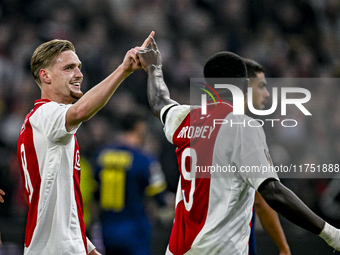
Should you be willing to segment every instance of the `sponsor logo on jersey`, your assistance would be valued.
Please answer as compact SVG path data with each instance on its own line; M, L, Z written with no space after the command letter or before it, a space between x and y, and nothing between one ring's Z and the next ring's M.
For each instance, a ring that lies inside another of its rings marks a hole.
M75 156L75 164L74 168L79 171L80 171L81 167L80 166L80 155L79 150L77 150Z

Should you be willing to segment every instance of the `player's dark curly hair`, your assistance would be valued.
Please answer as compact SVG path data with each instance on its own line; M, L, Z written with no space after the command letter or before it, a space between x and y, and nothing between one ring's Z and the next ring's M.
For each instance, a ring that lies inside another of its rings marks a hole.
M245 64L242 58L236 54L231 52L223 51L224 52L219 52L214 55L208 59L204 67L204 77L207 78L247 78L247 72Z

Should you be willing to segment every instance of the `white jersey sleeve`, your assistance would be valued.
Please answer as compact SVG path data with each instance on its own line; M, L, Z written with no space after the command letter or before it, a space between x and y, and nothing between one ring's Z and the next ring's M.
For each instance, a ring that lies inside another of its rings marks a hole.
M278 180L278 175L274 170L268 148L266 142L265 134L262 127L256 127L249 125L245 125L238 129L238 138L241 142L241 156L240 158L241 162L240 173L245 182L257 190L263 181L269 178L273 178ZM246 122L249 123L249 121L255 121L245 115Z
M170 143L173 143L173 135L181 123L188 114L190 111L190 105L176 105L169 110L167 114L164 129L165 135L167 139ZM163 116L163 115L167 109L173 105L166 105L161 111L161 120Z
M66 144L70 142L72 137L76 132L80 125L75 128L69 132L66 129L66 116L67 110L73 105L67 105L59 104L55 102L50 102L41 106L37 111L39 111L39 114L35 114L32 119L37 124L35 125L40 125L42 131L50 142L55 143Z

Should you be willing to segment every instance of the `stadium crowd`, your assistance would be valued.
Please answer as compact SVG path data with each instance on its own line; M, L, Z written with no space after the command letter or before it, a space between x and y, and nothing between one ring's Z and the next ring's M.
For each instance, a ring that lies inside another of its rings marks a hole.
M184 96L189 89L190 78L202 77L202 66L207 58L218 51L227 50L255 60L264 66L268 78L312 78L322 84L312 82L306 87L311 93L312 98L306 106L313 116L305 116L296 107L288 108L299 124L294 128L286 128L279 125L274 128L264 126L269 147L275 164L317 164L339 164L340 146L340 119L339 86L335 86L334 78L340 78L340 2L336 0L317 1L313 0L236 0L174 0L170 1L150 0L99 0L95 1L75 0L60 1L52 0L15 0L0 2L0 188L6 192L5 203L0 205L0 225L3 241L14 242L22 248L27 207L24 195L16 154L17 141L21 125L26 114L33 106L34 101L40 97L39 90L32 77L29 63L34 49L41 43L54 38L71 40L81 61L85 79L82 85L82 91L86 91L99 82L117 67L127 49L134 47L153 29L156 33L157 42L163 58L163 70L173 99L181 103L190 103ZM108 104L91 122L83 123L77 134L82 156L90 162L98 147L117 140L120 134L120 119L127 113L141 109L149 113L149 129L144 148L146 152L159 157L168 182L169 190L175 192L178 176L174 151L165 140L161 126L152 115L147 103L146 84L147 75L142 71L137 71L125 80ZM336 199L328 206L325 195L330 179L296 178L281 180L290 188L311 208L338 227L340 223L340 213L330 211L328 207L337 207L340 202ZM278 110L273 116L278 119L282 118ZM331 77L334 82L329 87L326 83ZM271 83L269 79L267 89L271 92ZM14 246L7 249L16 250Z

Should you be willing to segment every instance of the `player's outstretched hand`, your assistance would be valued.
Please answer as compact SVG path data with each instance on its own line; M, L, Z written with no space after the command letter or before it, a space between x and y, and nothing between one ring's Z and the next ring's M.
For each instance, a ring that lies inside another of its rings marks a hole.
M148 67L153 66L161 67L162 65L162 60L161 55L158 49L158 47L154 38L155 37L151 37L150 39L150 43L151 49L146 48L138 51L137 55L142 66L145 71L147 71Z
M148 47L148 46L151 42L151 37L152 39L155 33L153 30L144 42L140 47L136 47L131 49L127 52L125 56L122 64L125 71L129 73L133 72L133 71L141 69L142 67L139 60L137 56L138 51L144 49Z
M0 202L3 203L4 201L3 197L1 197L5 195L5 192L4 191L0 189Z

